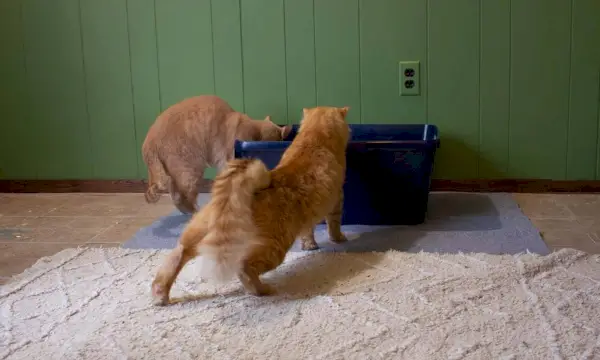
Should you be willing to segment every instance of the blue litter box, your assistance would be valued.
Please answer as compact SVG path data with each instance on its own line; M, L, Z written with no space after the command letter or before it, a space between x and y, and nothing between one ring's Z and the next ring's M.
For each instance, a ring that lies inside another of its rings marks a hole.
M344 200L342 225L416 225L424 222L426 216L431 178L433 170L435 153L440 144L437 127L433 125L381 125L351 124L351 138L347 150L347 164L346 181L344 185ZM235 141L235 158L260 158L270 170L277 165L283 153L296 135L299 125L294 125L288 137L283 141Z

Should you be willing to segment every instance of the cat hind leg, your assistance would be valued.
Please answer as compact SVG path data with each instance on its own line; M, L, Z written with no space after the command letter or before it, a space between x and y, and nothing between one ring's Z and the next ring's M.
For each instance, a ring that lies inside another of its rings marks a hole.
M343 207L343 191L341 191L337 201L334 207L330 213L326 217L326 221L328 229L328 233L331 241L335 243L342 243L347 241L346 237L341 230L341 222Z
M310 227L309 229L303 231L300 235L301 249L307 251L316 250L320 248L316 242L314 234L314 227Z
M199 169L182 169L174 174L178 174L172 177L170 188L171 199L178 210L185 214L190 214L194 213L198 210L197 205L197 197L202 187L205 183L204 176L204 168Z
M184 247L180 244L169 253L156 274L151 286L153 304L160 306L167 305L169 301L169 294L172 286L176 279L176 278L186 263L198 255L194 249Z
M196 210L195 203L191 203L187 200L185 196L181 194L181 193L174 182L171 182L169 188L171 199L174 205L181 213L186 214L193 214Z
M237 276L247 292L253 295L258 296L264 296L271 295L275 294L275 289L269 285L262 282L259 277L259 273L248 264L245 265Z

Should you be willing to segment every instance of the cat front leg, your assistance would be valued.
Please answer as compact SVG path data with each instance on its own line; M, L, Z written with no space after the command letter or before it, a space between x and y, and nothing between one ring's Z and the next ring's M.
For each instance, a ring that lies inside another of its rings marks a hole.
M334 207L330 213L326 217L326 224L327 222L329 236L331 241L337 243L342 243L347 241L346 236L342 233L341 228L341 223L343 204L343 190L342 190Z

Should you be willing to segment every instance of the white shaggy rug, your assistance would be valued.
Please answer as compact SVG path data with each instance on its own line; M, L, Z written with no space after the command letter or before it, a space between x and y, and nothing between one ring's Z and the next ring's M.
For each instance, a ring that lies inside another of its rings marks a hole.
M345 253L292 253L283 266L265 278L279 289L279 296L258 298L243 294L237 281L217 287L194 277L195 261L185 268L174 288L174 295L188 295L188 300L166 307L151 307L149 293L152 277L165 251L110 249L70 249L44 259L0 289L0 359L373 359L600 359L600 257L571 250L563 250L544 257L534 255L496 256L481 254L442 255L426 253L410 254L398 252L353 254Z

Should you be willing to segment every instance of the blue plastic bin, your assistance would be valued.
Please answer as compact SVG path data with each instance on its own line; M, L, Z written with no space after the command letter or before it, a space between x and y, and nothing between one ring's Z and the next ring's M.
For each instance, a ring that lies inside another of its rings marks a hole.
M435 153L440 144L437 127L433 125L381 125L351 124L351 138L347 150L347 166L346 181L344 185L344 200L342 224L377 225L415 225L425 221L431 177L433 170ZM235 158L260 158L270 170L277 165L284 151L289 145L297 133L298 126L294 125L288 137L283 141L266 142L262 141L235 141Z

